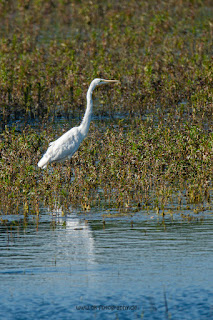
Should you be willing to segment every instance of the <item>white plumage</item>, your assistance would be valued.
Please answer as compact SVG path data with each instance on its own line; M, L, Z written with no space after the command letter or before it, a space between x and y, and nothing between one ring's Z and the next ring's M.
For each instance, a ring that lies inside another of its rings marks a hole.
M89 128L91 120L93 103L92 102L92 94L94 89L97 85L118 82L120 82L116 80L94 79L91 83L87 92L87 107L83 119L81 123L78 127L74 127L68 131L55 141L50 143L48 148L46 152L38 163L38 166L42 168L46 168L48 164L57 161L63 161L67 159L70 159L77 150L80 144L87 135Z

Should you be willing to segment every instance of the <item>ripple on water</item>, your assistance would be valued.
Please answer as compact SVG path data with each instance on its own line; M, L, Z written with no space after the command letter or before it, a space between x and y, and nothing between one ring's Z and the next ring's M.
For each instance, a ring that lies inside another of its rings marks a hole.
M213 260L212 249L212 230L213 220L209 219L202 222L187 223L180 221L172 222L166 220L166 227L153 221L141 220L137 219L131 228L130 220L122 221L118 219L106 219L105 229L101 220L91 218L86 223L83 216L71 214L65 217L41 218L38 230L33 222L28 224L27 229L20 226L0 226L0 286L1 290L0 305L0 318L7 319L114 319L116 313L118 319L129 319L143 316L143 319L210 319L213 315L212 264ZM52 218L57 222L53 229Z

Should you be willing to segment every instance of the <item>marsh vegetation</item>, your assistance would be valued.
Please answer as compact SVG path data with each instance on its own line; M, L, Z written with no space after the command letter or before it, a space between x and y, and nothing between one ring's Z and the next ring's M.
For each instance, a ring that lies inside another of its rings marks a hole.
M1 167L0 176L1 212L5 214L15 213L38 214L40 206L59 206L65 209L71 205L86 210L95 207L112 208L125 213L154 208L157 213L167 214L170 203L176 203L172 210L178 210L183 206L193 209L195 213L212 210L212 162L213 140L212 132L213 92L213 67L212 63L213 31L213 7L211 1L123 1L116 3L110 0L85 2L77 1L14 0L4 1L0 1L0 58L0 100L1 134L0 139ZM89 135L71 161L50 166L45 172L36 167L48 144L74 125L78 124L85 110L85 96L90 81L96 77L120 79L122 85L111 88L101 88L95 92L94 120L90 128Z

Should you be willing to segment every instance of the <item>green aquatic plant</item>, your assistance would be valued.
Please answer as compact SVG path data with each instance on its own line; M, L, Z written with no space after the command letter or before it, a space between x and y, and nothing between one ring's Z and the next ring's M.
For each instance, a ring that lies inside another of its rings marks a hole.
M103 134L93 125L89 138L82 145L80 149L72 159L71 163L56 164L43 173L35 166L42 153L42 141L53 135L52 129L37 133L29 126L22 134L14 129L5 131L1 136L1 211L10 213L15 207L17 214L21 206L26 214L30 212L38 215L40 203L50 206L54 206L55 201L67 206L79 206L87 210L95 206L110 206L118 209L123 208L158 208L163 211L174 200L174 195L181 192L177 208L181 203L184 196L187 203L195 203L211 204L212 188L211 184L212 172L212 136L198 127L189 126L186 122L182 127L165 128L165 123L155 125L147 120L139 124L129 123L128 128L124 130L113 126L106 128Z
M144 210L156 210L166 215L172 203L179 209L201 205L205 208L212 208L212 102L212 86L213 80L212 59L213 9L211 1L137 1L133 0L116 3L112 1L94 1L88 6L87 2L72 1L11 1L0 1L0 85L0 111L1 125L0 148L0 211L5 214L24 212L26 217L31 214L37 217L41 206L55 207L55 203L67 209L70 205L89 210L97 206L108 209L116 208L116 212ZM121 86L112 89L97 90L94 101L94 120L89 136L69 163L51 165L47 172L40 172L36 165L49 143L81 119L85 109L85 96L88 82L96 77L121 79Z
M60 115L73 116L81 116L84 110L83 102L88 81L95 77L116 78L122 81L123 87L115 92L109 95L110 103L106 100L105 106L114 105L118 111L128 113L132 117L136 113L142 115L160 105L162 112L167 111L174 113L174 106L178 107L179 103L187 102L183 116L187 117L193 109L194 120L211 113L212 95L211 91L212 77L212 63L211 59L212 35L212 6L210 1L195 2L187 1L177 3L172 1L167 4L162 1L143 1L139 4L133 0L116 4L111 1L100 1L89 6L83 3L76 1L72 3L54 1L49 3L45 1L20 1L12 0L9 5L1 1L0 16L1 20L0 35L0 49L1 63L0 67L1 81L0 97L3 104L1 109L4 113L4 124L14 116L18 119L23 116L27 119L37 117L43 118L45 114L54 118ZM100 105L96 113L105 112L113 116L114 110L108 110ZM79 83L85 84L80 89Z

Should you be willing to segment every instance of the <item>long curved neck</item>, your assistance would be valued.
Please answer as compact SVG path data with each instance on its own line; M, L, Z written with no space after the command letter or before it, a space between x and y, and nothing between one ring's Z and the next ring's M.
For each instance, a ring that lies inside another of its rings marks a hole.
M91 122L92 112L93 106L92 95L94 88L94 87L90 85L89 89L88 89L86 98L87 102L87 105L85 113L82 121L80 125L81 131L84 136L86 136L89 130L90 122Z

